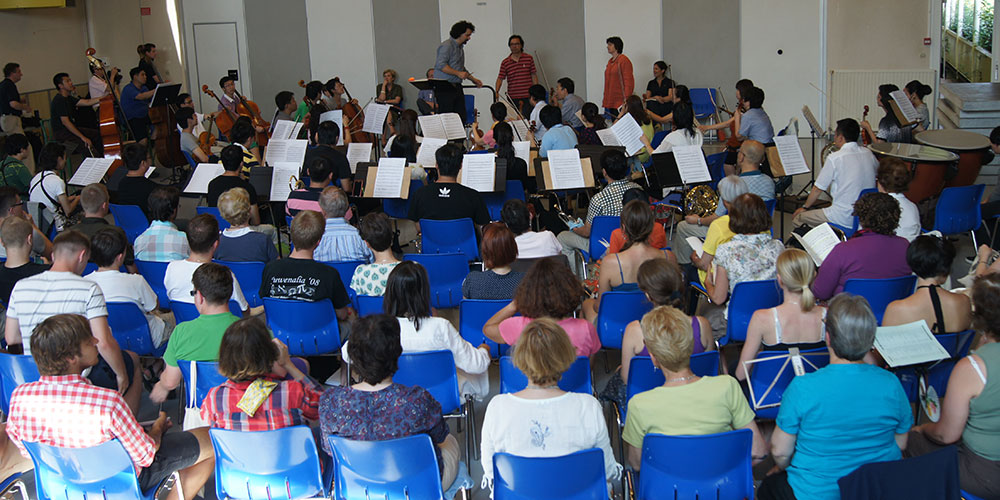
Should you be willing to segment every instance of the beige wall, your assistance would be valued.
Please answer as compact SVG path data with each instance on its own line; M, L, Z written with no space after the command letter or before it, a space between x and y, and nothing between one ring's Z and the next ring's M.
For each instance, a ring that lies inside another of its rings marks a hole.
M75 83L85 83L90 76L84 52L87 46L86 16L83 2L78 2L75 7L23 9L7 10L0 14L0 47L5 47L2 64L13 61L21 64L24 77L17 86L22 93L52 88L52 75L64 71L70 74Z
M827 70L844 69L912 69L936 67L929 59L931 46L923 46L923 37L933 36L928 33L929 2L925 0L827 0Z

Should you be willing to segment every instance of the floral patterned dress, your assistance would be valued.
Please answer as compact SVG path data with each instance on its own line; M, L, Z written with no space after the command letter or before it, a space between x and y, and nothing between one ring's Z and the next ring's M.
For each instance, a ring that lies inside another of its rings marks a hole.
M779 254L785 249L780 241L773 239L769 232L755 234L737 234L729 241L720 245L713 262L726 270L729 283L729 289L730 295L736 284L746 281L751 281L775 279L776 275L776 260Z

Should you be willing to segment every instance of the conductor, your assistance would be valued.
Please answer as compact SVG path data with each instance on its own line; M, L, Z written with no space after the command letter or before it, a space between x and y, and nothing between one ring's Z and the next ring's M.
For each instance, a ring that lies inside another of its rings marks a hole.
M446 80L452 85L438 87L435 91L440 113L454 112L458 114L462 121L466 123L466 111L464 94L461 85L464 80L472 81L477 87L482 87L483 83L466 70L465 63L464 45L470 40L475 28L473 24L465 20L461 20L452 26L449 33L450 38L442 42L437 49L434 71L434 78Z

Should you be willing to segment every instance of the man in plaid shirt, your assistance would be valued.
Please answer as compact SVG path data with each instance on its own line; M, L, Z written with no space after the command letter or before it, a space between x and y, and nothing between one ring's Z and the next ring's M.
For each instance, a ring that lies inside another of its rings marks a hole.
M123 398L114 390L94 386L80 374L98 362L97 341L91 333L89 324L82 315L60 314L48 318L37 326L32 336L32 354L41 375L40 381L20 385L12 395L6 431L12 442L28 457L22 442L37 442L58 447L73 448L91 447L117 438L133 461L141 489L146 493L175 471L179 471L185 499L193 499L212 473L214 466L214 454L206 427L186 432L164 433L171 426L164 411L145 433L127 407ZM170 498L177 498L176 490L171 492Z
M148 201L149 215L152 220L148 229L137 237L134 244L134 253L136 259L145 261L168 262L187 258L190 252L185 234L177 228L173 222L176 217L180 196L178 188L162 186L154 189L150 195Z

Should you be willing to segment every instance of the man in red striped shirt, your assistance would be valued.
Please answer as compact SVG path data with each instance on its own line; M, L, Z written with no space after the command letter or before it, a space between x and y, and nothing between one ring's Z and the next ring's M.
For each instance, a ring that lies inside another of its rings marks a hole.
M531 85L538 83L535 64L531 55L523 52L524 43L521 36L516 34L509 37L508 45L511 51L510 55L502 61L495 87L496 91L500 94L502 81L507 79L508 87L508 94L519 108L523 116L527 117L531 111L531 106L528 102L529 96L528 90Z

